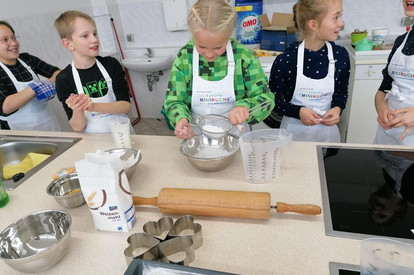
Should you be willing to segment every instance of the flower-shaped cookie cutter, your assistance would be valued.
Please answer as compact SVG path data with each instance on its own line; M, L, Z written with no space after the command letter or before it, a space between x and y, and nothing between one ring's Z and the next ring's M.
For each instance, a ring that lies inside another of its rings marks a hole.
M123 251L128 265L135 258L158 261L166 263L173 263L183 265L187 265L195 259L194 250L202 246L202 234L201 225L194 222L193 216L189 215L185 215L178 218L175 223L171 217L163 217L156 221L151 221L144 224L143 229L145 233L133 233L128 239L129 246Z
M170 238L174 238L180 236L187 236L191 238L193 242L193 248L196 249L202 246L203 242L202 237L202 229L200 224L196 223L194 223L194 217L190 215L185 215L178 218L169 231L167 235L167 239ZM146 232L144 229L144 232L148 233L150 232Z
M152 236L146 233L134 233L128 237L127 241L129 245L124 251L124 253L128 266L134 258L137 258L145 260L159 260L159 254L158 245L160 241Z

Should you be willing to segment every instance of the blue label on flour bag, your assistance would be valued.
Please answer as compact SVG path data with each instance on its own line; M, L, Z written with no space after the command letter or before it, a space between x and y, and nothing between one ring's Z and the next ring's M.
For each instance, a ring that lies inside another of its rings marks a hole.
M236 0L235 5L235 9L237 17L236 22L236 39L240 42L244 44L255 44L260 43L261 35L261 27L259 17L262 14L263 4L262 0L254 1L256 0Z

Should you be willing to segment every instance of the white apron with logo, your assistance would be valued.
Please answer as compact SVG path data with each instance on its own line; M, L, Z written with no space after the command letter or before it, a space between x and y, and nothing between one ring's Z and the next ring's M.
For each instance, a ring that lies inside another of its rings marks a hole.
M388 91L385 98L390 109L395 110L409 107L414 108L414 55L408 57L401 52L407 40L409 34L408 32L403 42L395 52L388 65L388 73L393 79L392 87L391 91ZM401 141L399 141L399 137L403 134L405 127L392 128L387 131L378 124L377 132L374 143L378 144L409 145L414 145L414 131L412 131Z
M61 131L61 129L56 118L56 117L46 102L37 100L35 96L28 102L14 113L8 116L0 116L1 120L7 121L11 130L47 131ZM32 75L33 79L32 81L24 82L19 82L11 72L7 66L0 62L0 65L7 74L13 83L18 93L26 88L27 88L29 84L35 80L39 80L38 76L33 71L24 61L18 58L18 60L28 71Z
M334 85L335 61L333 58L333 53L331 44L326 42L328 53L329 64L327 77L320 79L312 79L307 77L303 74L304 56L305 46L304 48L305 40L298 46L297 71L297 76L294 94L290 103L308 108L314 110L317 114L321 116L327 112L331 107L332 96L334 92ZM298 119L292 117L284 116L282 120L280 128L285 129L293 134L293 141L300 141L325 142L340 142L340 135L337 125L327 126L320 124L310 126L306 126Z
M85 111L86 124L85 131L87 133L111 133L110 124L111 122L115 122L119 116L127 117L127 115L119 114L110 114L95 112L91 112ZM95 58L98 68L104 77L107 85L108 91L106 95L102 97L96 98L91 98L92 103L109 103L116 102L116 98L113 89L112 84L112 80L103 65ZM79 94L84 94L83 87L77 70L74 65L74 62L72 62L72 72L77 90ZM131 124L130 130L132 134L135 134Z
M236 100L234 89L234 77L235 63L231 43L228 41L226 48L228 64L227 74L223 79L216 81L210 81L202 79L199 75L199 53L194 45L192 66L193 67L192 98L191 107L193 123L197 124L199 118L204 115L215 114L222 115L227 117L229 112L234 108ZM235 126L230 132L239 136L249 129L247 123L243 123L243 131L238 130Z

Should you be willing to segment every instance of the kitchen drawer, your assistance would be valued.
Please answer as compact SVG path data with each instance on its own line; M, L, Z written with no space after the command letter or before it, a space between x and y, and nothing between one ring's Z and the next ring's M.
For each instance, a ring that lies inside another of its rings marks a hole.
M355 66L355 80L362 79L381 79L383 78L382 71L385 67L387 65L383 64L376 64L374 65L359 65Z

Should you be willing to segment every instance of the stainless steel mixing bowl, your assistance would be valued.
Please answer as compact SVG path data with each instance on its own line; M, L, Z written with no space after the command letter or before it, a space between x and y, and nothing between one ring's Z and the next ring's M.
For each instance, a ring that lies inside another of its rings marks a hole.
M70 246L71 230L71 225L72 221L71 217L67 212L59 210L45 210L33 213L20 219L13 223L0 233L0 258L5 261L8 265L16 270L29 273L45 271L59 262L66 254Z
M85 200L81 190L79 181L77 173L72 173L70 174L64 175L53 181L47 186L46 190L47 194L55 198L56 201L61 205L68 208L73 208L78 207L84 204Z
M185 140L181 143L180 150L181 153L186 156L190 163L198 169L204 171L218 171L228 167L234 158L237 151L238 151L239 147L238 137L232 134L227 134L218 139L209 137L204 135L199 135L189 139Z
M133 156L135 160L138 153L138 150L130 148L118 148L116 149L106 150L106 152L119 155L121 160L123 161L127 161L129 159ZM133 175L134 174L138 164L141 160L142 159L142 155L140 152L140 155L138 159L131 166L124 168L125 171L128 179L130 179Z

